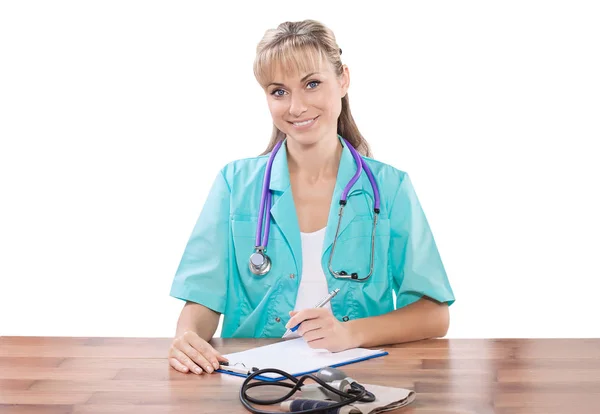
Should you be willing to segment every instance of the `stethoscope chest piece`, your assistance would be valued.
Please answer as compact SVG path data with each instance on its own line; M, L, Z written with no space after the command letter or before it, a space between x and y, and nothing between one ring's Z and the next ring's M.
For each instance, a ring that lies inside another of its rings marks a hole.
M253 253L251 255L249 261L249 268L252 273L256 275L262 276L269 272L271 265L271 260L262 250L258 249Z

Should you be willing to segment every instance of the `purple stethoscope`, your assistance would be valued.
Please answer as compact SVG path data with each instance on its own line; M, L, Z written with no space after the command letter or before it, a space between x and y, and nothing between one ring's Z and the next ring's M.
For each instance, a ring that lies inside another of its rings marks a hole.
M346 139L342 138L350 151L357 165L357 170L355 174L344 189L339 202L340 206L338 222L335 236L329 257L328 268L331 274L336 278L345 279L349 279L357 281L365 281L372 276L373 270L375 235L375 230L379 213L380 199L379 191L374 177L370 169L364 160ZM361 278L356 272L349 274L343 270L338 272L331 269L331 264L337 240L344 208L347 203L347 195L352 187L358 179L363 169L367 175L374 193L374 211L371 241L370 268L369 274ZM269 190L272 163L277 152L284 141L279 141L272 150L267 165L264 177L258 220L255 243L255 251L251 255L249 261L249 267L251 272L256 275L261 276L269 272L271 265L271 260L266 254L266 250L269 236L270 222L270 213L266 211L267 207L271 205L271 193ZM261 237L265 212L267 215L265 227L265 232L262 236L262 244Z

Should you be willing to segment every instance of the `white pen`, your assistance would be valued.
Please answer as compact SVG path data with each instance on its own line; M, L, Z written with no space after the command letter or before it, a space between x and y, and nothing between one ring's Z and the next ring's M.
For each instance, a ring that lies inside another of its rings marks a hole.
M337 295L340 290L341 289L337 288L332 291L325 297L319 302L315 305L315 308L321 308L327 304L333 297ZM300 323L290 329L289 328L283 336L284 337L285 337L291 332L296 332L300 325Z

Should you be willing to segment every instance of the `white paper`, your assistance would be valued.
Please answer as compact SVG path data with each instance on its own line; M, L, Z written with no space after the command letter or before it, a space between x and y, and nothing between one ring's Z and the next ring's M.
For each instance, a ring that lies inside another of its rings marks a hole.
M293 375L319 370L324 367L362 359L382 353L382 350L372 350L361 348L350 349L334 353L323 349L311 349L302 337L284 341L240 352L223 355L229 360L231 365L242 362L250 371L254 366L259 369L276 368ZM266 377L275 378L281 377L276 373L266 373L261 375Z

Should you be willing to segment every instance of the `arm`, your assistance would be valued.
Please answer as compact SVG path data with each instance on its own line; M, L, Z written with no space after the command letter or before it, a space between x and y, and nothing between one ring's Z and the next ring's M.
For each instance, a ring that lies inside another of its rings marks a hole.
M228 295L229 261L229 229L230 189L221 171L215 179L206 201L186 246L171 288L171 296L186 301L185 305L182 310L177 324L176 337L187 331L193 332L207 341L211 339L215 332L218 325L220 314L224 314Z
M226 361L228 360L212 347L208 342L213 336L219 321L219 313L216 312L204 306L193 302L187 301L180 315L177 326L177 332L169 350L169 362L172 367L181 372L193 372L200 375L204 372L210 373L219 368L219 361Z
M449 326L449 307L455 299L431 229L409 176L405 173L390 209L391 236L390 240L389 257L393 280L393 289L396 293L396 310L387 314L372 318L373 331L361 329L360 325L366 323L357 320L359 327L357 331L364 333L366 342L382 341L403 342L445 336Z
M186 301L178 319L175 338L169 351L169 360L172 367L181 372L210 373L219 368L219 361L227 360L207 342L213 337L219 322L220 314L225 313L228 291L228 275L229 252L228 248L230 195L230 189L222 169L214 180L206 201L186 246L171 288L171 296Z
M420 299L406 306L383 315L353 320L345 323L349 329L353 344L352 347L370 347L414 341L431 338L445 336L449 326L449 312L447 303L440 303L425 296ZM391 330L390 327L397 327Z
M211 340L218 326L220 314L202 305L193 302L187 301L182 310L178 320L176 332L176 337L179 337L187 331L195 332L198 336L208 342Z
M290 312L291 318L285 326L289 328L301 322L298 332L312 348L324 348L332 352L336 352L351 348L362 347L370 347L407 342L436 337L444 336L448 330L449 322L448 304L444 302L441 303L424 296L414 302L387 314L344 322L337 320L330 311L324 308L313 308Z
M358 346L364 347L413 341L428 338L445 336L449 326L449 307L454 301L454 296L438 251L430 228L409 178L406 174L397 191L390 213L390 242L389 253L393 284L390 289L396 293L396 310L386 314L343 322L338 321L328 309L318 308L291 312L286 329L301 323L298 332L312 348L324 348L334 352Z

